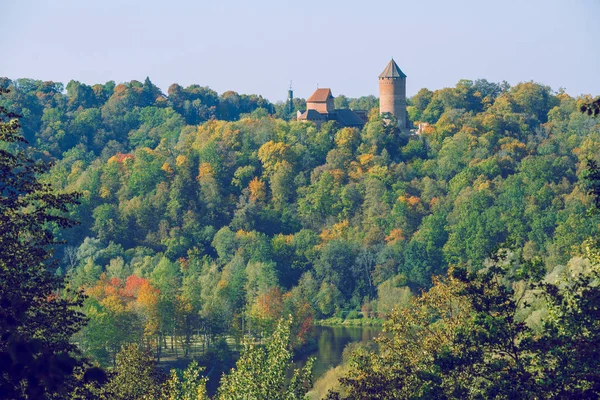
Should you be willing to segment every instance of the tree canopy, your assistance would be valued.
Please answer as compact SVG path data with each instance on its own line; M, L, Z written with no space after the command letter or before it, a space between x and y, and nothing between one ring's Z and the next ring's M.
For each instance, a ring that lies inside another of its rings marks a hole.
M405 133L379 117L376 98L336 98L337 106L370 108L364 128L343 128L331 121L318 125L294 120L288 104L272 104L260 96L227 92L220 94L200 85L172 85L165 94L149 80L90 85L0 78L0 106L23 115L22 120L3 116L2 169L2 207L7 233L0 240L18 243L16 247L1 246L7 279L2 295L12 311L1 314L9 321L23 321L22 333L33 340L40 327L28 325L29 310L55 309L66 314L66 324L49 319L69 354L76 348L106 368L115 368L121 347L135 344L158 360L206 354L204 366L224 365L229 345L249 339L261 343L277 331L277 321L291 314L290 341L294 351L308 344L313 321L351 314L387 318L389 311L413 304L412 325L394 327L400 332L432 328L426 321L458 301L468 316L435 325L440 336L433 343L415 342L410 346L449 345L448 349L467 349L470 361L499 380L506 371L522 374L519 383L524 393L553 378L550 370L540 372L526 362L530 354L540 355L531 338L551 334L520 319L524 307L476 310L473 298L507 301L518 289L486 286L474 271L489 269L490 256L502 248L512 249L518 266L540 263L545 267L537 275L538 293L547 293L544 307L530 309L533 320L554 309L550 286L552 274L576 264L594 264L582 255L586 240L599 234L600 214L587 212L598 202L597 166L600 161L600 122L586 113L595 100L590 96L573 97L533 81L511 85L480 80L461 80L453 87L420 91L408 101L408 116L414 129ZM430 375L430 381L406 382L406 388L418 387L424 393L482 393L506 390L468 376L466 360L441 352L439 360L406 353L404 368L417 366ZM515 363L489 349L508 345L506 336L485 337L486 322L510 331L523 344L524 364ZM424 291L439 302L440 310L409 300ZM559 355L560 345L551 361L575 369L571 359ZM495 313L503 320L472 320L479 311ZM475 339L460 331L465 325L482 334ZM469 274L443 278L451 267ZM190 380L200 385L199 371L189 370ZM499 282L507 278L498 270L488 277ZM508 276L526 287L535 280ZM442 366L453 382L437 379ZM51 254L50 245L61 240L66 244ZM34 146L26 151L19 146L23 137ZM478 288L482 293L463 294L459 289ZM577 391L593 387L584 377ZM561 384L546 382L548 390L556 390ZM294 112L303 105L299 99L293 103ZM82 223L65 231L73 219ZM7 370L6 374L20 374L24 369ZM20 304L37 304L20 312ZM54 341L51 332L41 340Z

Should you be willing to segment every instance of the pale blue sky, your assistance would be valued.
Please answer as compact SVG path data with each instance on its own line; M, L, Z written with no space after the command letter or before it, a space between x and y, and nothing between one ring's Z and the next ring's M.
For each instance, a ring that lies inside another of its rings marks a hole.
M411 1L241 0L184 1L180 0L0 0L0 44L2 51L0 75L14 79L21 77L67 82L72 78L89 84L116 81L142 80L147 76L166 92L170 83L207 85L220 93L227 90L260 94L273 101L284 100L291 79L297 97L308 97L317 86L332 88L333 93L354 97L377 93L377 77L392 55L407 75L407 91L410 96L424 86L432 90L455 85L458 80L485 78L491 81L507 81L512 84L532 80L551 86L555 90L564 87L570 95L600 92L600 0Z

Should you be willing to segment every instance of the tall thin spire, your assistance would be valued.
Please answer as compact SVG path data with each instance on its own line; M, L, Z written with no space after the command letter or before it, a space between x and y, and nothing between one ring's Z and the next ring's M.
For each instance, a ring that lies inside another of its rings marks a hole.
M294 109L293 102L293 95L292 82L290 79L290 84L288 92L288 109L289 113L292 113Z

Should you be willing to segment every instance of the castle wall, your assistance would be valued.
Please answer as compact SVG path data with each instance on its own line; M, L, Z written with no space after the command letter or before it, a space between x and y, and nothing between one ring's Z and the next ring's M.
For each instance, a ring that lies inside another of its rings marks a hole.
M306 102L307 110L315 110L320 113L325 114L329 113L329 112L333 111L334 106L333 105L333 100L329 100L331 101L323 102Z

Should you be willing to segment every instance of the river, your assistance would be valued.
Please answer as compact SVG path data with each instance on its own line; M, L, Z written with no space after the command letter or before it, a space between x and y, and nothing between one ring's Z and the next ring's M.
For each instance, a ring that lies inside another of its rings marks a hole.
M314 352L301 355L296 360L297 367L302 366L310 356L316 358L313 369L313 376L315 380L322 376L327 370L340 364L342 360L342 353L347 344L354 342L369 340L377 336L381 331L381 327L371 326L362 327L360 326L336 326L332 327L326 326L315 326L312 333L317 345Z
M364 327L356 326L337 326L333 327L325 326L314 326L312 333L312 337L315 342L314 351L309 351L297 356L294 361L296 369L302 367L309 357L315 357L315 362L313 368L313 379L316 381L331 368L341 364L343 351L347 344L354 342L364 341L369 340L377 336L381 331L381 327L375 326L368 326ZM210 371L211 379L208 380L207 388L209 395L215 395L220 377L223 372L228 372L229 368L233 367L235 363L235 359L231 359L227 362L231 365L222 365L224 360L215 360L217 364L209 365L207 370ZM160 365L165 371L175 368L185 369L189 363L190 359L183 359L181 358L173 359L163 356ZM213 367L217 365L216 369Z

